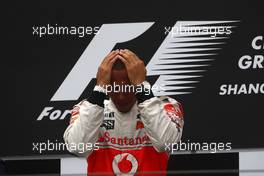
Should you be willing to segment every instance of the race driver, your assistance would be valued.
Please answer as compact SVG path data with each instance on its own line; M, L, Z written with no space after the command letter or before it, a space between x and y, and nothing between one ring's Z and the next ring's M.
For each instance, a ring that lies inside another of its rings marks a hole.
M87 157L88 167L87 171L89 176L91 174L108 175L166 175L167 163L169 156L169 152L165 147L171 144L180 141L183 129L183 112L180 103L169 97L154 97L152 93L150 85L146 80L146 70L143 61L138 58L138 56L128 49L114 50L105 57L98 69L96 85L90 97L82 101L73 107L70 123L64 134L64 139L67 145L78 144L91 144L93 147L86 150L75 149L69 148L68 150L75 154ZM120 85L119 90L108 88L114 85ZM121 86L126 86L131 89L120 89Z

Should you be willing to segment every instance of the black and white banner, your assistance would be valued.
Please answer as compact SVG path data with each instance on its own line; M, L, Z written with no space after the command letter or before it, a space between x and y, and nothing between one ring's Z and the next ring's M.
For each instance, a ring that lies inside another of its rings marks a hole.
M175 98L183 104L185 115L185 124L183 136L183 141L203 143L230 143L231 149L264 148L263 131L264 118L263 114L264 74L264 35L263 14L260 7L252 2L222 4L212 7L206 7L211 1L201 3L189 3L165 1L151 4L133 4L123 6L119 3L91 4L87 1L84 5L70 4L54 4L50 6L46 4L18 4L9 7L8 18L9 27L6 36L8 40L3 59L2 69L3 73L2 84L5 90L3 102L6 106L3 110L1 126L1 156L61 154L68 152L59 145L63 142L62 135L69 122L71 106L88 97L94 85L97 68L102 60L111 50L121 48L128 48L137 54L144 62L146 66L148 79L152 85L160 88L153 91L156 96L166 95ZM15 81L9 77L14 75Z

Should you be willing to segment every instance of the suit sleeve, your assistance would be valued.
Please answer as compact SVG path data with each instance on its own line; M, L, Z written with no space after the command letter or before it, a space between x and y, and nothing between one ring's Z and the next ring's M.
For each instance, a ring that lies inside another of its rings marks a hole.
M93 150L95 145L94 145L97 141L99 136L100 128L101 123L102 125L103 117L103 99L97 98L97 103L92 100L91 97L89 101L85 100L74 106L74 107L71 114L70 125L69 125L64 133L64 140L67 146L68 146L67 149L72 153L82 156L86 156L90 155ZM99 104L98 100L100 100ZM91 147L88 146L93 146Z
M180 103L173 99L168 97L158 98L157 96L152 98L148 99L143 102L139 103L139 108L146 131L153 145L158 152L162 152L165 151L166 145L176 143L180 141L181 139L183 128L184 123L183 118L183 111Z

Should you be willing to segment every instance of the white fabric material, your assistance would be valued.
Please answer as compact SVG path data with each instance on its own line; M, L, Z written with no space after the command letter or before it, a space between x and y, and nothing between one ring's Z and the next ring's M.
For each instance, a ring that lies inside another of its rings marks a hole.
M183 119L176 117L176 119L181 125L180 129L176 124L168 115L164 107L165 104L172 104L177 111L180 111L179 105L177 101L168 97L162 98L154 97L139 104L136 102L130 111L126 113L119 112L111 100L104 100L105 108L94 105L85 100L76 105L79 109L78 117L73 123L69 125L64 134L64 139L67 144L74 143L76 144L81 143L96 143L100 137L106 134L117 139L123 138L134 139L140 137L142 138L147 135L155 149L159 152L165 151L165 143L175 143L180 141L182 135ZM107 129L100 124L110 119L114 120L114 124L113 129ZM140 121L144 123L144 128L139 130L136 127L140 117ZM115 147L121 151L120 147L128 146L128 143L121 146L111 143L111 146ZM92 150L87 150L83 155L88 157ZM70 152L81 155L79 150L70 150ZM108 113L113 113L115 117L108 117ZM148 144L139 144L142 145L150 145ZM131 146L133 147L139 147L138 146Z

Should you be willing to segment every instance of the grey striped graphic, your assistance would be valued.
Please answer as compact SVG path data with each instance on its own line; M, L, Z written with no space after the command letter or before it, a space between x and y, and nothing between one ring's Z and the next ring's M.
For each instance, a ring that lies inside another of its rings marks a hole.
M238 21L178 21L173 27L148 64L147 67L148 76L160 75L155 84L159 89L152 90L155 96L173 95L190 94L195 87L195 84L199 83L199 78L203 76L204 73L215 59L215 57L226 42L232 32L232 28L237 27L229 25ZM219 29L229 29L229 34L215 34L211 32L216 32ZM207 29L212 30L208 32L205 30Z

